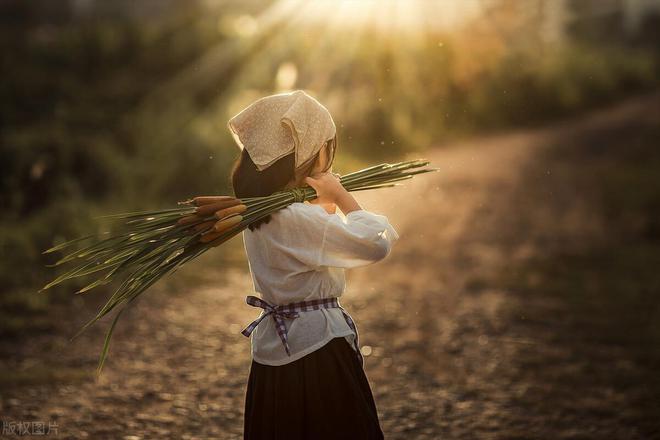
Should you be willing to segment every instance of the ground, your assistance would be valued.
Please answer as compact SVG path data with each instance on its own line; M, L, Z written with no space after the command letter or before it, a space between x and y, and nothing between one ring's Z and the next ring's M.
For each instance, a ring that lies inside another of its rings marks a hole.
M656 285L634 284L658 279L654 274L626 271L626 261L656 258L657 238L648 219L627 218L614 208L610 213L602 193L609 183L599 179L639 146L638 156L659 139L660 97L654 95L631 100L606 110L547 127L481 137L434 148L422 155L442 171L418 177L397 188L355 193L364 208L386 215L401 235L389 256L379 263L347 272L347 290L341 301L356 321L383 430L387 439L660 439L660 405L657 401L659 356L650 319L657 317L658 301L646 303ZM230 264L206 254L194 270L162 280L119 322L103 375L96 382L93 375L107 320L70 343L68 339L93 310L82 300L56 310L59 318L49 331L0 342L2 422L39 421L56 423L58 438L122 439L161 438L241 438L245 389L250 359L249 340L239 333L259 312L243 303L252 286L244 256ZM647 233L634 249L648 249L641 257L617 241L634 237L639 228ZM621 292L646 291L631 300L612 299ZM628 290L616 285L629 276Z

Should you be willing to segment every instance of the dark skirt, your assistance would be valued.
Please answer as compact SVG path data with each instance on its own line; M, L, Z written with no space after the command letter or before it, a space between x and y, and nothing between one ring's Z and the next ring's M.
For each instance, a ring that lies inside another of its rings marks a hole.
M344 337L336 337L319 349L290 363L280 366L271 366L258 363L252 360L246 393L244 423L244 439L250 440L343 439L383 439L375 403L366 375L354 351Z

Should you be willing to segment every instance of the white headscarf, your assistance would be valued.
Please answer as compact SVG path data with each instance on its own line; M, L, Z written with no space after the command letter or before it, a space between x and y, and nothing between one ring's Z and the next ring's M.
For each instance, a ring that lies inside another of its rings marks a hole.
M236 142L241 150L245 148L258 170L262 171L287 154L295 151L295 166L296 170L306 165L316 155L326 142L336 135L336 127L328 110L315 99L302 90L297 90L292 92L266 96L255 101L228 121L228 126Z

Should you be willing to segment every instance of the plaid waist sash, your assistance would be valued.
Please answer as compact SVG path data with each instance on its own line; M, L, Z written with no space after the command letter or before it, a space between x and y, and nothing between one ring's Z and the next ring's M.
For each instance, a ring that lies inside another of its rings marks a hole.
M299 317L299 312L317 310L321 308L340 308L348 325L355 332L354 346L361 365L364 366L364 360L359 348L359 345L356 326L349 314L341 307L336 297L295 302L277 306L269 303L255 296L250 295L246 297L246 304L256 307L259 307L265 310L265 313L251 323L241 332L244 336L249 337L252 332L263 319L270 315L272 315L276 325L277 332L285 348L286 353L291 356L288 340L287 330L283 319L294 319Z

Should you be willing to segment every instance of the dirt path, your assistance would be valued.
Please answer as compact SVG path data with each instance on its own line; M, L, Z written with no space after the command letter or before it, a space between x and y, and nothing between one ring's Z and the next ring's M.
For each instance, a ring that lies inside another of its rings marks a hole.
M577 249L603 236L605 226L591 213L591 193L577 192L571 184L575 168L545 154L564 140L613 124L646 117L658 107L656 98L636 101L575 121L545 129L477 139L433 150L424 155L444 171L418 178L390 191L356 193L364 208L387 215L402 237L391 254L381 263L347 272L348 289L342 302L355 318L365 347L367 375L371 380L386 439L597 438L648 438L634 422L640 413L613 409L630 407L644 390L586 386L576 393L575 385L589 379L589 357L560 335L567 335L562 317L568 306L555 298L538 295L528 298L509 288L501 276L545 251ZM124 317L116 332L104 375L97 384L83 372L93 371L104 328L99 326L68 346L72 320L82 323L91 311L81 306L74 320L65 309L54 334L35 335L17 347L2 343L2 370L13 372L4 382L0 403L3 422L38 421L57 423L59 438L224 438L241 438L244 395L249 363L249 341L238 332L259 313L243 303L252 286L244 262L227 270L209 254L201 262L212 269L191 286L179 281L163 282ZM597 357L620 356L613 347L597 347ZM615 371L631 367L624 363L611 366ZM181 274L181 281L191 276L191 271Z

